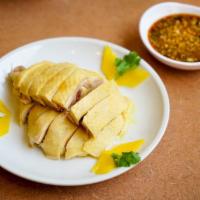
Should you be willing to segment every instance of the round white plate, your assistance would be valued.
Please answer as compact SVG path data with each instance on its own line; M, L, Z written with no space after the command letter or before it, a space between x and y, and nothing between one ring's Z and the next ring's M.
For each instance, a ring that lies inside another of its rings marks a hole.
M128 50L111 43L94 39L75 37L58 38L48 39L32 43L19 48L2 57L0 61L0 99L3 100L13 115L9 133L3 137L0 137L0 166L14 174L27 179L47 184L58 185L69 185L67 186L90 184L110 179L123 173L131 168L119 168L105 175L96 175L90 172L91 167L95 164L95 159L91 158L77 158L70 160L51 160L46 158L38 148L29 148L24 139L24 132L15 121L13 104L11 100L8 84L6 78L11 69L19 65L27 66L45 60L50 60L56 62L68 61L92 70L100 71L100 67L103 49L105 45L109 45L120 57L128 53ZM150 77L135 89L121 88L123 94L128 96L134 103L136 109L134 115L134 123L129 126L128 132L125 136L122 142L133 141L139 139L144 139L145 143L140 151L142 160L147 157L158 144L164 133L168 122L169 114L169 102L167 92L163 83L155 71L142 59L141 66L150 73Z

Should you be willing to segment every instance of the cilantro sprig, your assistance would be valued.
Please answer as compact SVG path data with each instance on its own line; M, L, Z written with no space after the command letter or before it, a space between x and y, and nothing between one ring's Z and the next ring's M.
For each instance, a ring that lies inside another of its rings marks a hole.
M139 162L140 162L141 158L139 154L132 151L130 152L122 152L122 154L118 154L114 153L113 152L112 157L115 163L116 167L128 167Z
M117 58L115 59L115 63L117 71L118 76L120 76L124 74L127 70L137 68L139 65L141 58L136 52L130 52L130 53L126 55L121 59L122 58Z

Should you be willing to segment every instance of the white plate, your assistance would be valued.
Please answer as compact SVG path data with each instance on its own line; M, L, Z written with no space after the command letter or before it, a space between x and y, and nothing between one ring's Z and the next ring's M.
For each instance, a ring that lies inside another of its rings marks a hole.
M90 172L91 167L95 164L95 160L91 158L77 158L70 160L61 160L57 161L48 159L44 156L40 150L36 148L29 148L25 142L23 130L18 126L13 117L11 124L10 132L0 139L0 166L5 169L21 177L38 182L55 185L81 185L94 183L110 179L123 173L131 168L119 168L105 175L96 175ZM100 66L103 47L108 44L120 57L128 53L128 50L111 43L94 39L74 37L67 37L65 38L54 38L36 42L26 45L11 52L5 56L0 61L0 99L2 99L14 115L12 101L10 101L8 85L6 81L6 77L13 67L20 65L28 66L34 63L44 60L49 60L57 62L68 61L79 65L89 69L95 70L100 72ZM128 132L122 142L126 142L141 139L145 139L145 144L140 152L143 161L147 157L158 144L162 137L167 126L169 115L169 102L167 93L163 83L155 71L142 59L141 64L151 75L149 79L135 89L121 88L123 94L128 96L134 102L136 109L134 116L134 124L130 125Z

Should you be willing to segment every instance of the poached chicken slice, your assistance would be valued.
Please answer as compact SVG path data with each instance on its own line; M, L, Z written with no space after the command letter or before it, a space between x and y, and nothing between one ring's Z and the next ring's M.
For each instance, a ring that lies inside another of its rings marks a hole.
M122 115L118 115L116 118L111 121L108 125L104 127L100 133L94 138L95 137L92 137L88 140L85 143L83 149L86 152L90 155L95 157L99 157L102 152L103 151L113 143L113 142L123 129L125 125L125 121L123 116Z
M40 66L42 67L38 67L36 71L35 69L31 74L31 76L28 76L23 80L19 89L20 94L23 94L27 99L31 100L31 97L29 95L29 90L31 86L33 81L36 79L47 70L48 70L49 66L51 66L54 64L52 63L53 64L45 63L42 65Z
M94 137L96 137L106 125L118 115L120 114L127 109L128 105L129 105L128 100L128 99L120 94L119 90L115 90L115 91L103 100L98 103L85 115L83 119L82 124Z
M75 65L68 63L63 63L65 66L65 68L49 80L43 87L39 93L38 96L40 98L48 105L52 107L54 107L57 105L53 104L52 99L55 94L57 91L60 85L63 81L68 79L68 77L72 74L76 67Z
M34 106L30 113L28 118L27 133L29 140L29 142L31 146L34 144L40 144L42 141L49 127L52 122L57 116L59 113L53 110L43 107L39 105L35 105L37 106Z
M47 84L48 80L49 80L56 75L65 68L65 64L61 63L62 64L55 64L51 66L49 66L47 70L44 71L43 74L41 74L33 80L28 93L29 93L30 97L36 101L43 105L45 105L45 104L39 96L38 96L42 88Z
M66 146L65 159L69 159L75 157L82 157L87 155L88 154L84 151L83 150L84 143L88 140L89 137L87 133L80 127L79 127L72 136L70 140L69 141Z
M74 132L77 128L77 127L68 120L65 113L60 113L54 120L50 126L44 139L40 146L43 150L46 156L47 156L53 159L60 159L61 155L63 155L65 151L65 146L68 141Z
M21 127L23 124L26 124L29 114L31 110L35 104L34 103L26 104L25 104L21 102L19 102L19 123Z
M53 102L62 108L69 110L70 106L72 105L78 100L83 97L83 96L103 82L103 78L95 72L90 71L79 68L78 68L74 70L70 77L61 84L53 98Z
M117 88L117 86L115 82L113 81L106 81L95 89L93 90L87 95L80 100L72 106L69 113L70 115L70 119L71 119L77 124L79 124L79 122L84 115L93 107L102 100L104 99L112 93L112 91L116 90Z
M11 72L10 75L11 81L12 79L13 86L16 90L20 90L19 89L23 83L23 81L25 81L30 78L33 72L38 70L39 69L44 66L49 65L49 66L53 64L53 63L48 61L44 61L33 65L28 68L24 68L18 67Z

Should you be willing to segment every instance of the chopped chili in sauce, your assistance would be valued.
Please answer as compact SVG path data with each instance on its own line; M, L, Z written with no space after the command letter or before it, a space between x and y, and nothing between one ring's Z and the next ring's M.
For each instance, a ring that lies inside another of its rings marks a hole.
M154 23L150 29L148 33L149 40L154 49L163 55L172 59L180 61L189 62L200 62L200 16L187 14L177 14L175 15L171 15L163 18Z

